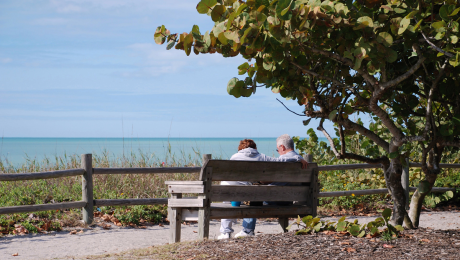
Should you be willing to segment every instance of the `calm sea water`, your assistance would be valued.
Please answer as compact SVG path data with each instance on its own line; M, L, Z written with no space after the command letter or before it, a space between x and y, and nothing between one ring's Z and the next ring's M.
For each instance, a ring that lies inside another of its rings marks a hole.
M179 156L182 154L193 156L198 153L205 154L212 154L214 158L218 158L227 159L236 152L239 142L242 138L2 138L0 144L0 159L5 163L16 166L26 162L27 158L42 161L45 157L52 158L55 156L90 153L101 154L106 150L111 157L120 157L132 153L144 153L153 154L161 160L168 154L170 149L171 153ZM276 137L272 138L252 138L256 143L260 152L270 156L278 156L276 149Z

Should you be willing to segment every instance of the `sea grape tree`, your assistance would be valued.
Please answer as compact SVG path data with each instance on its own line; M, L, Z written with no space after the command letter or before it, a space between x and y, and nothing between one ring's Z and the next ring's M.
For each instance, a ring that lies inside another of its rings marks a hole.
M264 0L201 0L196 8L199 13L208 15L215 23L212 29L203 34L195 24L189 33L172 33L163 26L157 28L154 37L156 44L167 44L167 50L173 48L185 51L185 55L196 54L217 53L225 57L241 55L248 61L238 67L238 75L246 75L244 81L233 77L227 84L228 93L236 97L248 97L254 94L257 88L265 87L287 99L295 101L304 108L304 113L307 117L320 119L318 128L326 135L337 158L350 159L383 165L386 182L395 204L394 221L398 224L404 223L409 227L417 226L423 199L430 190L440 172L439 163L444 148L449 146L460 147L460 116L459 55L460 51L459 34L460 4L453 0L441 1L435 0ZM405 199L401 181L402 167L414 146L422 150L421 161L425 178L413 196L409 215L405 209ZM361 154L348 152L345 136L359 134L365 137L370 148ZM332 121L339 135L340 145L336 146L323 126L325 120ZM367 126L351 119L353 115L373 117L373 122ZM372 146L379 146L385 153L376 153Z

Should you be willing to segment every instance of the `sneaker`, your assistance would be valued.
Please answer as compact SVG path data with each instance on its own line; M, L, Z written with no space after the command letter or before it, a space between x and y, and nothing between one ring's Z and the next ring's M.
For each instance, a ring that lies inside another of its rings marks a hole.
M251 236L255 236L254 231L252 231L249 233L247 233L242 230L237 234L235 236L236 238L245 237Z
M219 240L223 239L227 239L231 238L231 234L233 233L220 233L222 234L218 236L218 237Z

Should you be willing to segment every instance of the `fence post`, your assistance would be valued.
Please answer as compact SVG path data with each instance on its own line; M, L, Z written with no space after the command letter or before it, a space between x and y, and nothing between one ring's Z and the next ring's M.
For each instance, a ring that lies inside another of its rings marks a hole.
M405 209L408 210L409 210L409 205L410 201L409 194L409 159L407 158L404 160L406 161L406 165L403 169L402 175L401 178L401 183L405 193L406 202L405 205Z
M92 154L81 154L81 167L86 171L82 176L82 201L86 202L86 205L82 209L83 221L88 225L92 224L93 220L93 179Z

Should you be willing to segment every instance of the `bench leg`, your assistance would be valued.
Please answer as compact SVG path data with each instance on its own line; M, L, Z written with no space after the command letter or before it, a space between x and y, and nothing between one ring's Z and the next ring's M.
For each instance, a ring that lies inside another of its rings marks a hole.
M210 220L209 216L210 216L208 208L201 208L199 209L198 218L199 218L198 221L199 228L198 232L199 238L200 239L202 240L206 238L207 240L209 237L209 228Z
M170 222L170 237L169 242L170 244L178 242L180 242L181 234L181 229L182 213L182 209L180 208L171 208L169 211L168 218Z
M282 228L284 232L288 232L289 231L285 228L287 228L289 224L289 219L287 218L279 218L278 221Z

